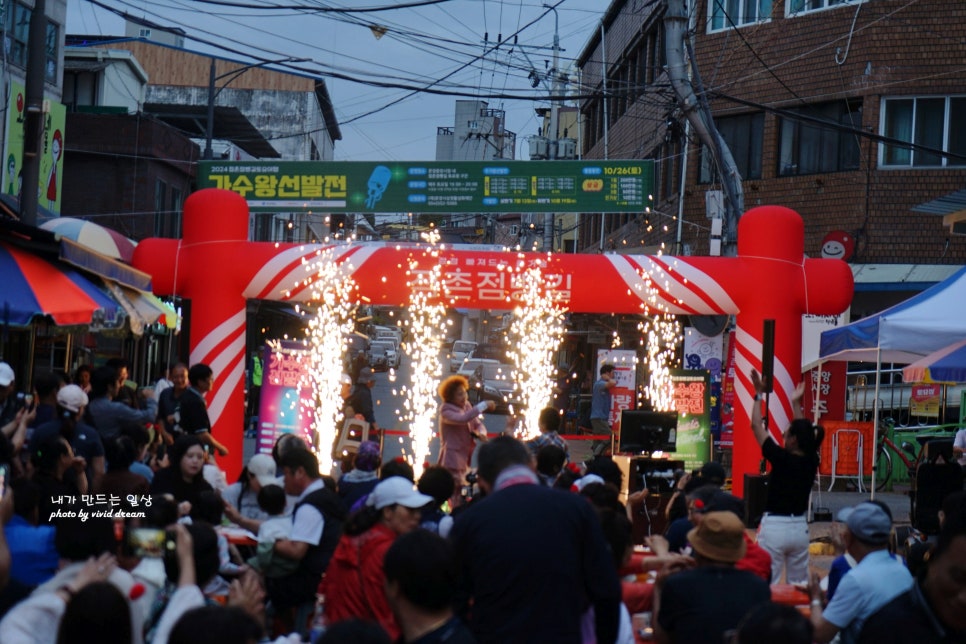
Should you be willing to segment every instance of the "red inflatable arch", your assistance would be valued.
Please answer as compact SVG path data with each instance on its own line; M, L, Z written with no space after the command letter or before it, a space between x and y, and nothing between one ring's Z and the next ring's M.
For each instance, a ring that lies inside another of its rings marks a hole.
M641 313L645 306L675 314L735 314L737 323L737 396L733 469L735 493L742 494L743 474L757 471L761 454L747 425L753 397L748 371L760 367L763 320L775 319L775 394L770 397L771 426L778 440L791 417L790 395L800 378L802 314L835 315L849 307L854 287L849 265L839 260L804 258L804 226L798 213L784 207L766 206L749 210L739 222L738 257L665 257L622 255L508 253L442 249L435 258L416 245L364 243L338 246L334 261L347 262L361 294L374 304L405 306L409 301L408 283L398 278L415 258L428 268L437 263L444 265L444 277L456 305L463 308L508 308L513 295L508 267L537 262L560 304L572 312ZM249 216L246 200L233 192L209 188L190 195L184 206L184 239L146 239L135 248L134 266L152 275L155 294L185 296L193 302L190 323L190 361L210 364L217 377L208 401L214 436L232 450L222 464L231 478L241 469L244 412L245 316L247 299L306 301L310 296L303 260L313 259L324 246L247 241ZM653 276L648 285L641 275Z

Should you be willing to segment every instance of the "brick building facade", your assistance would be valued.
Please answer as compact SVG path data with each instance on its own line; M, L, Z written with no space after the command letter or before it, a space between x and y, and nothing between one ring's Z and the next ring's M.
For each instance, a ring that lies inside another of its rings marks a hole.
M863 2L828 0L759 0L755 2L695 1L692 20L696 65L719 131L728 142L743 177L745 209L764 204L782 204L799 212L805 221L807 255L819 256L824 235L836 230L847 231L856 241L853 263L963 264L966 260L966 238L951 235L938 215L913 212L914 207L963 188L966 181L966 82L961 69L966 56L966 5L960 0L868 0ZM666 4L637 0L616 0L604 15L604 35L593 36L579 59L584 94L596 90L605 95L582 103L584 158L613 158L652 158L657 166L653 211L630 217L606 216L607 248L653 251L662 244L675 251L679 194L683 194L682 253L707 254L709 246L705 193L722 187L703 147L692 135L685 146L685 120L676 105L666 70L663 18ZM586 218L581 238L593 246L599 243L599 215ZM601 79L601 61L606 61L607 79ZM685 167L683 191L679 178Z

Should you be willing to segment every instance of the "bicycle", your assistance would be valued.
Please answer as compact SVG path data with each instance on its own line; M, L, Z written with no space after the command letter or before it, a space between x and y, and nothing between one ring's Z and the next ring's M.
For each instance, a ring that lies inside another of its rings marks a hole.
M919 457L913 445L907 441L902 441L901 446L898 446L888 437L896 422L891 418L885 418L881 420L884 427L880 425L874 463L876 468L876 491L882 491L890 484L894 470L892 452L900 459L907 469L909 480L914 480Z

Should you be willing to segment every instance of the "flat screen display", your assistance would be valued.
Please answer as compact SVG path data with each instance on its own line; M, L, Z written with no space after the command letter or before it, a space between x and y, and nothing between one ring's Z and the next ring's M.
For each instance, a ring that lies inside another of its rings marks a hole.
M676 448L676 434L678 419L677 411L666 412L631 410L622 410L618 446L618 452L628 454L650 454L658 451L665 452L674 452Z

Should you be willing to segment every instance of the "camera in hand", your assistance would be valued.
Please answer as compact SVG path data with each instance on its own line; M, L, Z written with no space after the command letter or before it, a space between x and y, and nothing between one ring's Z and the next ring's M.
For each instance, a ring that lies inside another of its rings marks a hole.
M173 556L176 548L176 538L174 532L162 529L138 527L139 528L126 528L125 533L124 546L125 554L142 558L162 558L168 556Z

